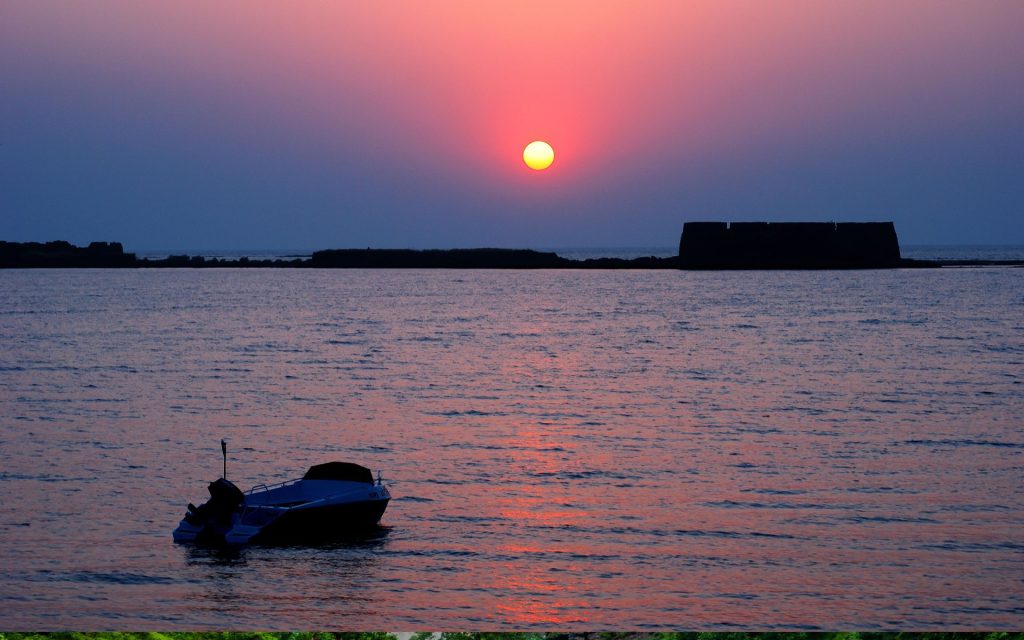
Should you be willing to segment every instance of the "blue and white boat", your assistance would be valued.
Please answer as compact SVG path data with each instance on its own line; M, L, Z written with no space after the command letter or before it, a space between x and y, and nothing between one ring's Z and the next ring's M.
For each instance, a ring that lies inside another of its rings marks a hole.
M173 533L174 542L206 545L241 545L253 543L276 543L322 541L372 529L378 524L391 498L388 488L382 483L379 474L376 483L370 470L357 464L342 462L330 462L311 467L302 478L269 485L259 484L244 492L224 477L209 484L210 500L198 507L190 503L187 512Z

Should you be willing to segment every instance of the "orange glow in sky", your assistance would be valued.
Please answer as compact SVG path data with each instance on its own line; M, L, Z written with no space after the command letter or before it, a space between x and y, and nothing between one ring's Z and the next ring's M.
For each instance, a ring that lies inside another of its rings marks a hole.
M893 215L901 233L950 229L998 229L1003 239L1019 201L1018 172L1003 169L1018 154L1024 94L1016 81L1024 49L1018 32L1024 13L1022 2L940 3L924 0L794 0L779 4L755 0L517 1L404 3L105 0L102 12L91 4L8 0L0 30L0 69L12 133L2 147L15 168L8 207L25 213L4 237L37 239L38 229L71 229L81 209L104 212L87 230L118 229L128 243L217 246L222 241L314 247L325 241L380 246L470 246L498 241L513 246L658 246L675 243L679 225L690 215L767 219L806 212L838 219ZM557 171L525 171L519 151L530 140L543 140L558 152ZM58 174L38 153L50 147L66 164ZM967 209L986 212L982 222L959 217ZM245 241L235 232L243 222L254 237ZM63 185L60 193L41 187L51 179Z

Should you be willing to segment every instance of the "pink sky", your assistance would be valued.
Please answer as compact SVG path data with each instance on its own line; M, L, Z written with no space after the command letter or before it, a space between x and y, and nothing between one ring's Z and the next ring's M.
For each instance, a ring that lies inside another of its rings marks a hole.
M14 154L42 140L60 154L79 153L83 163L108 167L99 184L117 184L140 153L185 180L198 161L225 175L232 191L244 190L247 174L308 224L311 241L335 232L339 244L416 244L416 230L430 218L428 244L479 244L511 234L517 245L563 245L572 227L551 219L598 222L609 241L639 223L648 229L630 242L670 244L684 219L780 219L811 215L892 220L929 241L924 215L938 215L953 234L964 207L936 213L928 182L941 189L946 172L964 175L963 167L934 166L936 154L996 180L972 198L988 201L994 229L1020 211L1020 191L997 178L1020 149L1024 67L1024 5L1018 2L746 1L717 2L373 2L6 2L0 32L4 84L14 89L4 120L15 123L6 158L34 185L47 168L37 149L25 152L34 159L18 161ZM17 215L51 215L52 225L3 224L0 235L66 228L85 232L71 211L25 185L16 195ZM138 197L112 203L125 213L107 226L112 234L127 226L143 243L147 228L195 243L186 232L138 221L138 203L145 200L146 176L137 176ZM180 209L260 209L258 202L209 191L179 201ZM556 163L542 174L522 165L521 150L532 139L545 139L555 147ZM836 182L834 197L800 193L798 175L809 168L820 172L819 155L836 164L816 182ZM411 226L410 236L390 236L365 220L366 212ZM69 178L69 201L81 202L89 190ZM731 193L743 184L763 193L743 199ZM541 224L534 235L519 229L522 217ZM153 185L164 200L174 198L169 185ZM882 171L878 159L892 159L891 175ZM98 142L116 136L115 149ZM340 184L359 184L353 196Z

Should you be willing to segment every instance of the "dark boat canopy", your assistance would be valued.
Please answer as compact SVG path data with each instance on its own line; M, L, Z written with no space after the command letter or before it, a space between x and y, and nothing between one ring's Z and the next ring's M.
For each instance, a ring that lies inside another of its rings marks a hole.
M304 480L339 480L361 482L370 484L374 482L371 470L357 464L344 462L330 462L312 466L303 477Z

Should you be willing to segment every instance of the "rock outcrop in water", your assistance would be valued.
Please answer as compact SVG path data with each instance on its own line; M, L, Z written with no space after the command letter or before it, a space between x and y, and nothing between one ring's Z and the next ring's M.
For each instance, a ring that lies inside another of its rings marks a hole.
M679 264L682 269L809 269L888 268L912 265L901 259L897 236L893 222L840 223L796 222L751 222L737 223L715 222L689 222L684 225L679 247Z
M554 253L522 249L458 249L436 250L390 249L333 249L314 252L311 257L293 256L288 259L226 258L180 255L157 259L139 258L133 253L125 253L120 242L93 242L87 247L77 247L65 241L19 243L0 241L0 269L21 268L298 268L533 269L655 270L662 269L819 269L966 266L1024 266L1022 260L956 260L934 261L901 259L893 223L746 223L696 222L685 223L678 256L660 257L567 259Z
M124 252L120 242L93 242L87 247L78 247L64 241L16 243L0 241L0 268L112 268L135 267L137 263L135 254Z
M496 268L533 269L563 268L576 262L559 256L555 253L521 249L500 249L485 248L477 249L422 250L402 249L338 249L317 251L312 254L310 266L316 268L455 268L488 269Z
M472 249L419 250L405 249L340 249L316 251L307 265L314 268L441 268L464 269L671 269L677 266L675 257L661 258L652 256L628 259L618 258L595 258L576 260L562 257L553 252L543 252L525 249L476 248Z
M499 249L495 248L428 250L396 249L336 249L317 251L310 257L297 257L291 260L238 258L234 259L208 258L201 256L173 255L160 259L136 258L135 254L125 254L120 243L93 243L87 248L76 247L65 241L44 243L22 243L0 242L0 268L65 268L88 267L183 268L380 268L451 269L674 269L677 265L675 257L597 258L578 260L561 257L554 253L522 249Z
M626 259L622 258L593 258L578 260L561 257L555 253L520 249L478 248L473 249L418 250L404 249L341 249L318 251L313 254L308 266L316 268L441 268L464 269L677 269L676 257L661 258L653 256Z

